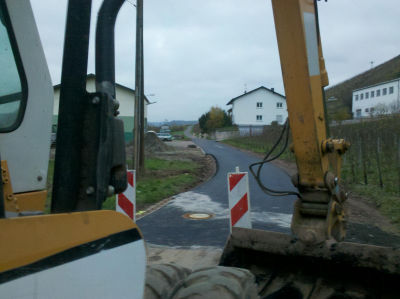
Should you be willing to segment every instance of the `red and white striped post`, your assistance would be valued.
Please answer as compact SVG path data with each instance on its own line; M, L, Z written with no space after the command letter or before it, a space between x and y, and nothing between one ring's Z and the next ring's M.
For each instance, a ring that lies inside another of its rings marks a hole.
M239 172L239 167L236 167L236 172L228 173L227 177L228 181L228 192L230 215L230 229L232 232L232 227L252 228L251 222L250 205L249 187L248 180L248 172Z
M124 214L131 218L134 221L136 221L136 177L135 170L127 170L128 187L127 188L124 192L117 195L116 206L116 211Z

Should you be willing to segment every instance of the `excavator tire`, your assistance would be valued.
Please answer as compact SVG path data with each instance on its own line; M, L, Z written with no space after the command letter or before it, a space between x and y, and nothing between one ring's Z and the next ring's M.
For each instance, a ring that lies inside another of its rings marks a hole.
M176 286L169 298L172 299L202 299L200 298L209 299L231 299L248 299L259 298L255 278L251 272L245 269L229 267L217 266L215 267L205 268L197 270L192 273L183 281Z
M153 299L168 298L168 294L170 293L177 283L184 279L192 272L188 269L174 264L155 264L147 266L146 271L146 279L144 297L146 299Z

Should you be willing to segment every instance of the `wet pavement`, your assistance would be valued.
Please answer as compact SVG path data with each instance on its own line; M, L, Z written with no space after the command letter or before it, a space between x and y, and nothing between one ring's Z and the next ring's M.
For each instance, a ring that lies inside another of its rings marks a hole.
M235 172L235 167L239 165L240 171L247 171L250 164L258 161L257 157L218 142L204 139L193 139L193 142L203 149L205 153L213 155L217 162L217 170L215 175L208 181L190 191L176 195L171 201L160 209L142 218L137 221L146 241L158 245L191 247L196 246L210 246L222 248L226 242L229 232L229 212L228 205L227 172ZM265 194L258 186L254 178L249 173L249 186L251 213L253 228L289 233L294 196L272 197ZM280 190L295 190L288 175L281 169L273 165L268 164L263 167L261 176L264 183L269 187ZM183 216L188 213L202 213L209 214L213 217L208 219L194 220Z

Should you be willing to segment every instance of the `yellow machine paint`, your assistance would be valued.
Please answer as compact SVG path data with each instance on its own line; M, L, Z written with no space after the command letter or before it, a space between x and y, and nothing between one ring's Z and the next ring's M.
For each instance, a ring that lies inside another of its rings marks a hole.
M277 36L288 108L290 125L292 131L294 150L299 171L300 183L303 185L325 187L324 176L329 169L329 163L327 157L322 153L321 142L327 139L323 101L321 72L318 66L318 73L310 74L305 32L304 19L304 14L308 15L315 20L314 1L299 1L272 1L273 5ZM316 62L320 59L318 50L312 58ZM318 44L309 46L315 46L319 49Z
M27 265L66 250L107 236L113 234L136 228L138 226L127 217L119 213L112 211L90 211L65 214L60 214L22 217L20 218L0 219L0 242L2 245L0 248L0 256L4 257L0 261L0 272L5 271Z
M1 161L1 171L3 186L3 195L5 207L5 211L8 212L20 213L25 212L37 212L39 211L44 212L45 208L45 204L47 195L47 190L43 190L30 192L20 193L14 194L13 192L12 185L8 168L7 161Z
M345 236L343 203L345 199L344 194L337 193L333 190L339 188L338 183L340 176L340 161L349 144L344 141L327 138L323 88L328 83L328 79L323 57L314 1L304 0L294 0L280 1L272 0L283 77L285 85L290 126L292 131L293 143L293 149L296 159L298 175L294 180L295 185L301 190L302 197L296 204L292 225L292 229L299 238L307 242L318 243L331 238L342 240Z
M144 241L136 224L129 218L115 211L108 211L84 209L70 209L71 213L44 214L47 195L46 184L49 157L54 96L50 76L29 0L1 0L0 5L0 59L0 66L5 74L8 70L11 75L2 77L0 103L1 112L0 133L0 152L1 160L2 200L0 213L0 298L93 298L110 298L110 294L114 294L116 298L141 298L144 290L146 259ZM15 112L16 117L10 127L3 125L8 117L12 119L10 111ZM87 3L74 2L78 14ZM104 284L107 279L116 279L112 283ZM9 102L17 108L13 110L8 106ZM71 187L63 185L65 191ZM7 90L7 86L16 87ZM71 61L72 68L75 62Z

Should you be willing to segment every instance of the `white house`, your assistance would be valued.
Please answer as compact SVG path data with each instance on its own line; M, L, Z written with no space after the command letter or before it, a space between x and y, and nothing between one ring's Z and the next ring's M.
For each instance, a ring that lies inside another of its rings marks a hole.
M399 112L400 104L400 78L397 79L380 83L373 85L354 90L353 89L352 96L352 110L354 118L369 117L376 114L387 114L395 112Z
M233 123L238 125L241 134L252 132L257 133L262 132L263 126L268 125L275 121L279 124L283 124L288 116L286 102L286 98L282 95L274 91L274 89L269 89L263 86L252 90L230 100L226 105L232 105L231 111Z
M122 119L124 123L124 129L125 137L126 141L132 141L133 139L134 115L135 91L132 89L122 85L116 83L116 98L119 102L119 113L118 118ZM58 113L60 90L60 84L54 86L54 100L53 121L53 125L56 125L58 120ZM86 88L88 92L95 92L95 74L87 74L87 83ZM146 103L144 111L145 119L145 123L147 123L147 106L149 103L148 99L145 96L145 101Z

